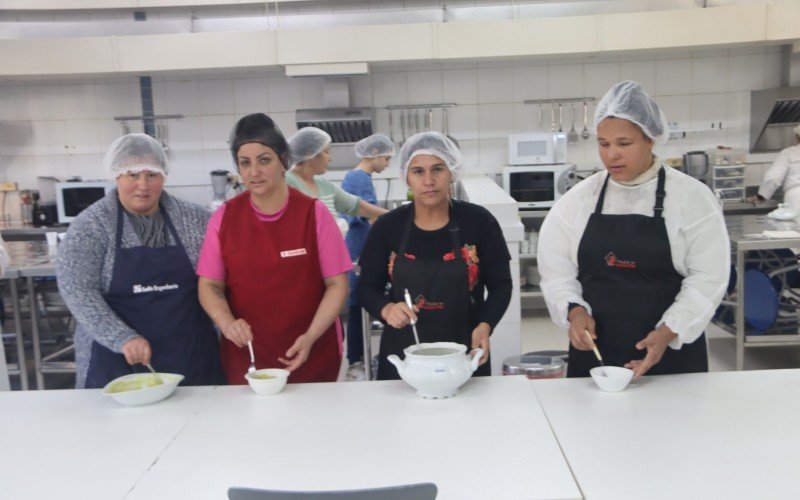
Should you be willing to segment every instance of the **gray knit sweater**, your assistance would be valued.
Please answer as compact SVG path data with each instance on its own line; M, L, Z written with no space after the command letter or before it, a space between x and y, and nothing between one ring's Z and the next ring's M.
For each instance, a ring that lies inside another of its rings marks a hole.
M124 323L111 309L102 297L109 289L114 266L118 208L118 192L114 190L85 210L74 220L59 247L57 266L58 287L66 304L76 320L75 347L77 370L76 387L84 387L91 355L91 343L95 341L115 352L121 352L123 344L139 334ZM180 200L163 191L159 202L170 218L186 250L191 263L196 266L210 213L203 206ZM142 244L126 216L124 223L121 247L134 247ZM174 238L169 234L169 245L175 245Z

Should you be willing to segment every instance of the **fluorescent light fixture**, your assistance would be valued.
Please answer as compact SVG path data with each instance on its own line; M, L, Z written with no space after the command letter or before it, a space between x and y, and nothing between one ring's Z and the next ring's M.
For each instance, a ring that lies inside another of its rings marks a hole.
M369 68L367 62L358 62L356 63L333 63L311 64L306 64L286 65L285 68L286 75L290 77L297 76L317 76L342 75L369 74Z

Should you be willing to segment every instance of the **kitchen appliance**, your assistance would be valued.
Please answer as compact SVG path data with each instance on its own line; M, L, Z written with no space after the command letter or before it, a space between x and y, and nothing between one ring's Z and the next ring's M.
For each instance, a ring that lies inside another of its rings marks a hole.
M220 206L225 203L228 180L228 170L215 170L211 172L211 177L213 196L210 206L211 210L215 210Z
M778 151L796 144L796 138L792 130L800 121L800 86L793 87L783 87L750 92L750 152ZM790 73L792 68L787 68Z
M684 154L683 159L683 166L684 172L708 185L709 171L708 156L705 151L691 151Z
M576 173L576 166L572 164L546 165L519 167L504 167L502 170L504 190L517 201L519 210L550 208L565 192L582 179Z
M508 165L543 165L564 163L566 159L566 145L567 141L566 134L559 132L525 132L527 133L509 134L508 139L508 149L509 153L508 160Z
M58 223L63 224L69 224L84 210L97 201L105 197L115 186L110 182L102 181L80 181L76 182L55 183L56 207L56 214Z

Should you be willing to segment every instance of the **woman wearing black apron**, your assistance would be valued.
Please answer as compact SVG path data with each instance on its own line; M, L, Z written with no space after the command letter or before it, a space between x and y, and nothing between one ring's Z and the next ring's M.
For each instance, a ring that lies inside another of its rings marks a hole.
M451 200L449 196L450 185L463 159L453 141L438 132L425 132L411 137L400 151L401 178L406 179L415 201L380 217L371 229L360 258L361 274L358 290L362 306L386 325L381 338L377 379L399 379L398 372L385 360L390 353L403 356L403 350L415 342L409 322L415 320L421 342L449 341L462 344L471 349L481 347L485 353L475 375L490 375L489 352L491 332L506 311L511 295L510 256L499 225L492 215L481 207L466 202ZM406 305L403 294L407 288L412 298L413 310Z
M118 188L82 212L73 223L60 247L57 273L59 288L65 301L78 323L75 336L78 387L97 388L122 375L147 371L143 364L151 364L157 371L185 375L182 385L208 385L224 383L215 328L198 302L195 269L203 234L209 215L202 207L176 199L163 191L164 178L168 171L162 145L145 134L130 134L116 139L103 162Z
M648 374L666 374L708 371L705 328L727 287L730 262L729 240L719 204L710 189L698 181L658 162L652 152L655 143L668 140L669 132L664 114L638 83L629 81L616 84L598 104L595 116L599 152L606 171L595 174L575 187L557 202L544 221L539 238L538 263L542 278L541 287L553 322L569 330L570 345L568 377L587 376L590 369L598 364L591 350L593 339L607 364L632 368L636 378Z

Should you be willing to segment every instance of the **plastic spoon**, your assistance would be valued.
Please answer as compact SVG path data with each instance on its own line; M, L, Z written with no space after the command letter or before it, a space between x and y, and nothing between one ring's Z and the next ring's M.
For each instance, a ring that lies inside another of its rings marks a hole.
M250 356L250 360L251 362L248 368L248 373L254 373L256 370L256 368L254 360L254 353L251 340L247 342Z
M594 353L601 365L603 369L603 376L607 376L605 369L605 366L603 360L595 343L594 340L589 333L588 330L584 330L584 332L588 338L592 346Z
M163 380L160 375L155 371L151 365L151 364L148 363L144 365L152 372L152 374L156 376L154 377L158 382L157 386L158 385L162 385L164 383Z
M411 300L410 294L407 288L404 291L404 296L406 304L413 312L413 304ZM410 322L416 343L419 347L420 343L416 327L416 321L412 321Z

